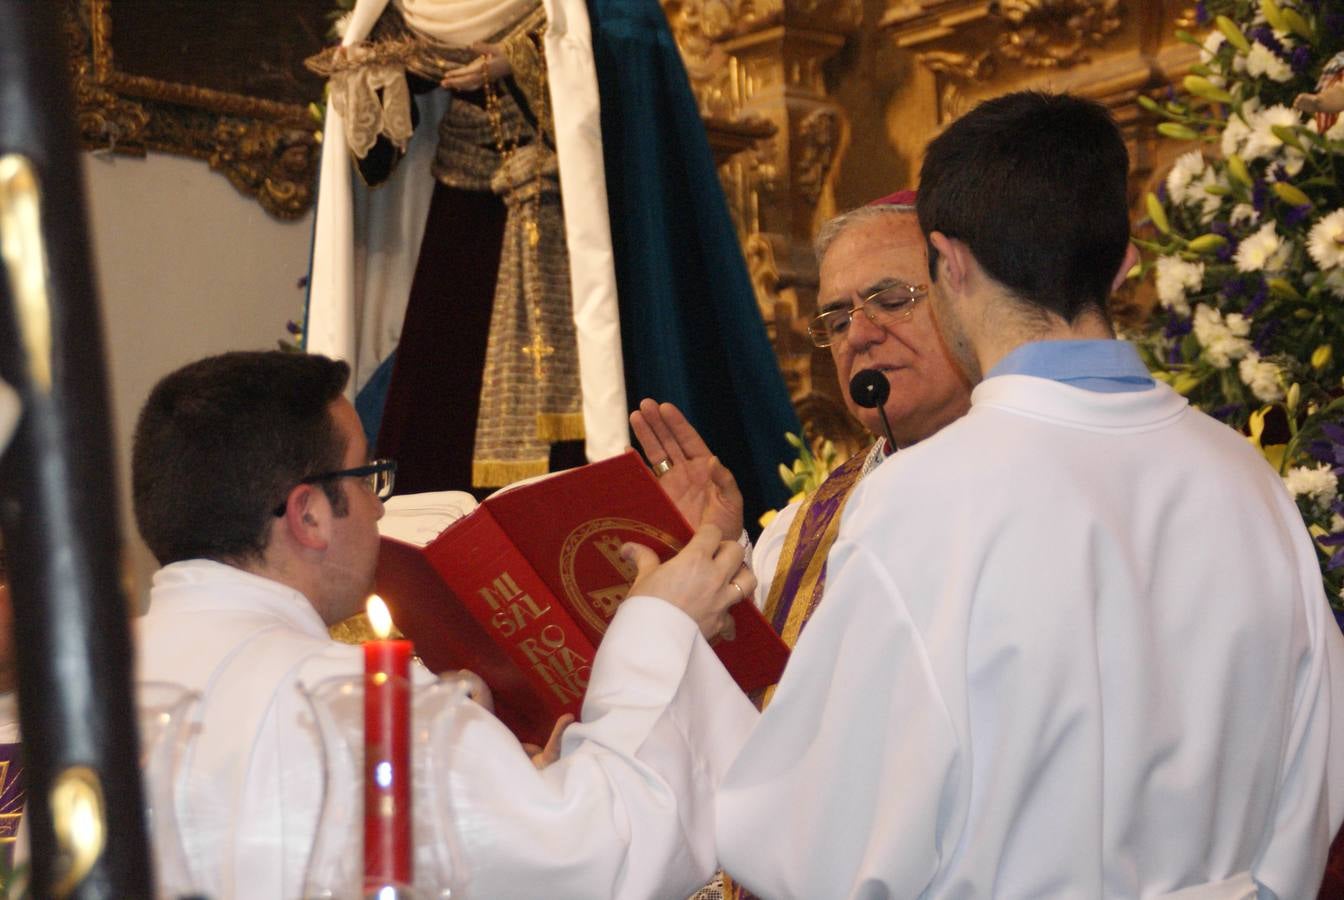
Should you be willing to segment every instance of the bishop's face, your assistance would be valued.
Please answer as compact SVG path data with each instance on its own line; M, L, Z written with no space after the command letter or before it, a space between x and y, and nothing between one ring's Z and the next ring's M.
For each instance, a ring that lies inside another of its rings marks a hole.
M891 390L884 408L897 443L903 447L924 439L966 412L969 407L969 386L954 366L936 329L926 298L915 303L910 319L881 327L857 311L845 332L830 344L846 406L872 434L882 433L878 410L861 408L850 399L847 386L854 374L865 369L876 369L888 379ZM818 312L856 307L864 297L897 281L912 285L928 285L925 244L914 213L891 213L860 220L842 231L829 246L820 264Z

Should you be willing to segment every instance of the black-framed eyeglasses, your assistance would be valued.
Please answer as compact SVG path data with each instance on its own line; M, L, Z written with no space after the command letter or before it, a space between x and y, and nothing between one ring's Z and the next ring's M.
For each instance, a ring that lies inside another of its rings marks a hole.
M884 327L909 320L913 314L916 302L927 295L928 286L923 284L915 285L898 282L873 292L863 299L856 306L830 310L816 317L809 323L808 330L814 345L820 348L828 347L845 334L855 314L861 311L877 326Z
M379 459L362 466L307 476L299 480L298 484L313 484L348 477L361 478L367 486L382 501L391 496L394 484L397 465L394 460ZM287 499L279 504L273 511L274 516L279 517L285 515Z

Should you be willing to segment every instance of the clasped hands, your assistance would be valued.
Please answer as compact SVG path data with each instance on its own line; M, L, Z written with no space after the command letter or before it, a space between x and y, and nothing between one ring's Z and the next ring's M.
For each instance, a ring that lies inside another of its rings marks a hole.
M460 91L469 91L478 89L488 81L497 81L511 74L511 64L499 45L484 43L471 44L469 49L479 54L477 58L468 63L448 70L440 81L440 86L448 89Z

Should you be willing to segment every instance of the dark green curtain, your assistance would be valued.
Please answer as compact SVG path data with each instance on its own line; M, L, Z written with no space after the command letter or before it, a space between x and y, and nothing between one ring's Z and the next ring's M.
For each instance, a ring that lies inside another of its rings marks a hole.
M645 396L677 404L735 475L745 497L748 529L764 510L781 506L789 496L777 473L778 464L793 456L783 434L800 429L761 318L701 121L678 50L657 0L588 0L600 98L602 134L628 396L632 406Z

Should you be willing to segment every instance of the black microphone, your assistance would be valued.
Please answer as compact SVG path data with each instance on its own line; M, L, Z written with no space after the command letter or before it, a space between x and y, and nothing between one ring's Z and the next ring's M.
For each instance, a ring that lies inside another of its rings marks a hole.
M890 386L886 377L876 369L866 369L855 374L849 384L850 396L857 405L866 408L877 408L884 435L889 445L891 452L895 452L897 448L883 407L890 394Z

